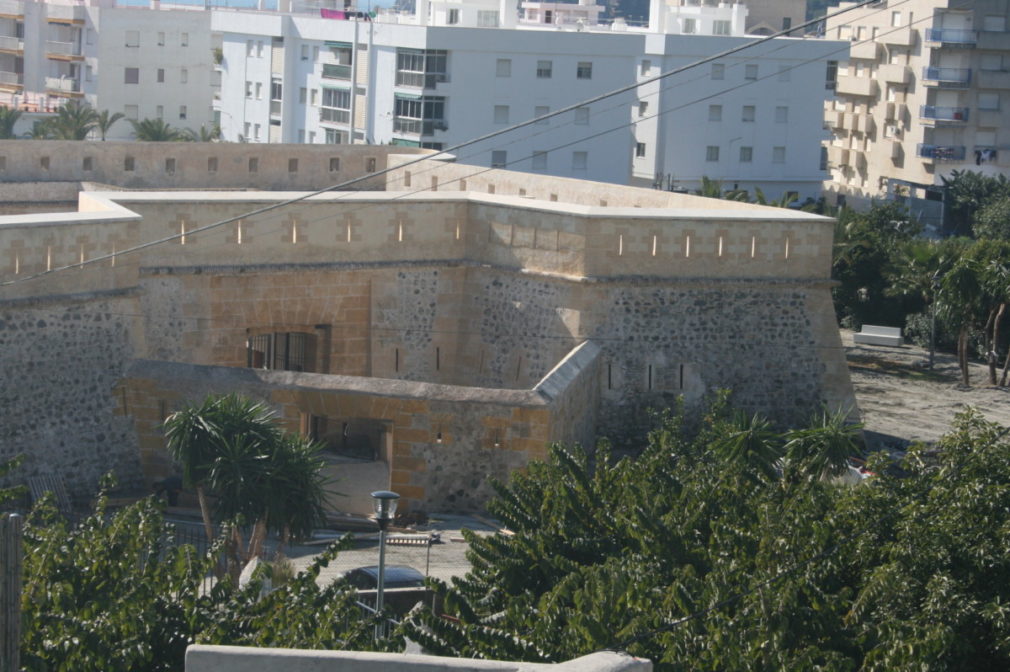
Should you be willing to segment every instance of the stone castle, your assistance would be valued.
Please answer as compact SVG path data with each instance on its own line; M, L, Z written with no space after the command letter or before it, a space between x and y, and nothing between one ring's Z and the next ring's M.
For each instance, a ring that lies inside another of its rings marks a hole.
M0 459L27 452L27 473L53 472L81 497L90 494L102 472L116 471L124 482L144 487L172 472L158 426L177 406L211 392L239 391L269 401L289 429L311 434L329 446L340 481L336 490L393 488L413 510L479 509L491 494L487 476L502 478L545 454L548 443L640 436L645 408L666 406L682 395L689 405L718 388L732 388L736 404L786 423L802 419L817 406L852 407L853 399L829 293L833 220L801 212L657 191L474 167L425 158L425 152L374 146L275 146L17 141L0 143L0 169L7 201L80 186L77 211L0 216L0 367L3 377ZM297 194L362 177L351 187L271 209Z

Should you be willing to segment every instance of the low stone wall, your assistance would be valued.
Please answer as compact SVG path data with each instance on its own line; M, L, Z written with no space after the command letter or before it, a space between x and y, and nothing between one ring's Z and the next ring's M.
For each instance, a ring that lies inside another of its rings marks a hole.
M317 190L365 176L386 168L388 156L429 153L425 150L377 145L334 145L171 142L115 142L41 140L25 141L0 141L0 180L7 184L0 188L0 200L17 200L6 194L15 192L9 183L56 182L98 182L133 189L228 189ZM348 187L355 190L384 188L385 178L379 175Z
M223 646L192 645L187 648L185 671L191 672L306 672L438 672L467 671L530 672L539 671L570 672L649 672L653 669L650 661L615 652L595 653L560 664L544 664L450 658L409 654L333 651L319 651Z

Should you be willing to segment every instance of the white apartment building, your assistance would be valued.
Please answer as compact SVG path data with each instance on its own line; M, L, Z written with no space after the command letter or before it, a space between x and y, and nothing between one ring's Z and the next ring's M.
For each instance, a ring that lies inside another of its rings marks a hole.
M937 216L942 198L941 178L956 170L972 170L989 174L1010 173L1010 2L1006 0L885 0L828 21L828 36L852 42L849 60L838 63L837 99L826 105L826 122L834 135L827 145L832 170L825 191L854 205L882 197L912 198L915 212L928 218Z
M0 0L0 104L31 110L51 111L68 99L81 99L100 109L123 113L127 119L161 118L176 128L196 130L213 125L212 77L216 77L209 13L200 7L154 3L151 7L121 6L107 0L68 1ZM122 121L112 127L109 138L131 138L133 126Z
M312 14L253 11L214 11L212 28L222 39L221 88L216 104L224 138L230 141L394 144L442 149L554 111L745 43L746 7L738 4L670 4L653 0L649 27L599 23L597 5L529 2L518 8L514 0L417 0L415 13L380 12L369 19L355 12L321 9ZM802 197L818 197L825 175L821 154L827 62L847 55L847 44L817 39L783 38L453 152L459 162L626 184L694 189L704 177L721 180L726 188L763 189L772 197L792 190Z

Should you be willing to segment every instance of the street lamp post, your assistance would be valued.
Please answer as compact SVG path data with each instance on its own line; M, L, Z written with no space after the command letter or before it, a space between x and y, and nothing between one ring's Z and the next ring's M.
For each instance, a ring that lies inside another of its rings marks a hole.
M389 523L393 520L400 495L391 491L376 491L371 493L375 514L375 519L379 527L379 557L376 602L376 614L381 615L384 604L384 581L386 533ZM385 627L385 621L381 620L376 624L375 633L375 640L379 639L384 635Z

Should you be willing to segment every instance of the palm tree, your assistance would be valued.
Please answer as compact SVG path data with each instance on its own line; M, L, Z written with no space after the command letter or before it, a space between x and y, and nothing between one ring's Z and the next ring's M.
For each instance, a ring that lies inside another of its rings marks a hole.
M786 432L785 460L788 471L810 480L834 477L843 474L848 467L848 457L858 454L860 442L859 431L863 425L848 422L847 413L840 411L834 413L824 408L819 414L815 415L807 427Z
M198 132L188 129L183 132L186 136L186 140L197 142L211 142L219 140L221 133L220 126L214 124L209 130L205 126L201 126Z
M5 106L0 108L0 139L13 139L16 137L14 133L14 126L20 118L23 113L19 110Z
M217 520L252 523L254 527L243 559L258 555L268 530L281 531L284 542L292 535L306 535L323 517L326 481L321 474L323 463L319 455L321 446L304 437L284 433L276 423L274 414L266 405L235 394L224 396L209 396L201 403L188 406L168 417L164 426L169 451L182 468L184 485L196 489L208 539L213 536L208 495L214 495L214 514ZM235 560L239 560L237 549L244 546L235 527Z
M35 120L31 129L24 136L29 139L40 140L48 139L52 137L51 123L52 119L43 119L39 120Z
M939 307L952 322L958 325L957 349L959 366L962 374L962 381L965 386L970 385L969 355L969 338L972 330L976 325L983 291L979 264L975 259L961 258L942 279L939 297Z
M105 141L108 132L115 123L124 117L123 113L118 112L110 114L109 110L101 110L96 117L96 127L100 134L101 141Z
M724 432L715 442L712 447L715 454L726 462L741 467L751 478L773 480L777 474L777 462L782 456L781 436L772 427L770 422L760 414L748 415L741 411L737 411L730 420Z
M135 139L139 141L160 142L186 140L185 134L178 129L173 128L162 119L145 119L141 121L130 120L134 130Z
M76 101L69 101L58 109L57 116L50 120L52 135L55 139L70 140L84 140L97 125L97 113L90 105Z

